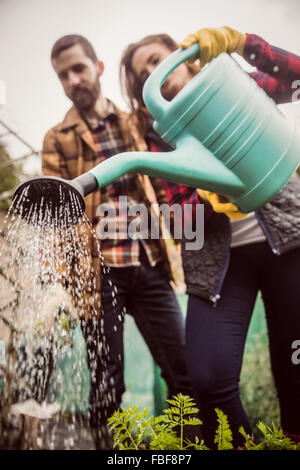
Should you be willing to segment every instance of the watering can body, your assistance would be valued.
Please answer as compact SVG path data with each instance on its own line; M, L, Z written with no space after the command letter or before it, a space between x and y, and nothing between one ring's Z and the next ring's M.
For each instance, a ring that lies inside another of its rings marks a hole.
M205 176L207 167L212 172L210 176L215 176L215 181L199 179L198 187L222 194L239 207L242 212L249 212L258 208L274 197L282 188L296 169L300 160L300 139L297 129L280 111L276 105L248 74L243 71L236 61L227 54L221 54L191 80L176 96L171 102L165 101L160 92L160 87L170 73L182 60L193 54L192 47L188 51L178 51L170 56L150 76L144 87L144 100L148 109L155 119L154 128L162 138L174 148L179 149L178 158L183 159L187 167L194 165L194 170L203 171ZM199 50L199 46L194 44L194 51ZM194 158L197 154L199 160L195 163Z
M144 86L143 95L146 106L154 119L154 128L161 137L175 149L171 152L155 153L134 152L116 155L91 170L100 187L128 171L134 171L222 194L238 206L241 212L250 212L260 207L275 196L283 187L296 169L300 160L300 140L297 129L280 111L274 102L238 64L230 55L223 53L211 62L201 71L170 101L165 100L161 94L161 87L168 76L180 63L199 53L198 43L187 49L175 51L160 64L147 80Z

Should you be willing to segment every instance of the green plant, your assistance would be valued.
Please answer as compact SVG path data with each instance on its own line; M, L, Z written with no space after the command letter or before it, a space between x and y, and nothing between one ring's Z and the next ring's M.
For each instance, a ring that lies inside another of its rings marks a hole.
M217 419L218 423L218 427L216 431L215 436L214 442L217 446L218 450L228 450L233 449L232 440L232 433L229 425L227 416L219 409L215 409L216 412L218 417Z
M19 183L19 178L21 171L21 166L15 163L10 157L4 145L0 141L0 170L1 174L0 189L0 210L6 210L9 208L12 201L13 192L15 188Z
M204 448L204 443L197 438L194 443L184 437L184 431L186 426L202 424L200 420L194 416L198 411L193 401L190 397L180 394L167 401L171 406L163 411L164 414L156 417L148 416L148 409L140 411L137 406L131 407L129 406L122 411L118 410L109 418L108 423L110 428L114 433L114 446L121 450L128 449L133 449L137 450L145 447L146 443L150 440L149 448L152 450L183 450L191 447Z
M251 426L254 430L254 434L258 435L259 431L256 425L259 421L266 422L279 422L280 418L279 405L270 364L269 348L266 331L261 331L261 333L254 336L253 342L246 350L243 361L240 385L241 399Z
M164 410L163 414L156 417L148 416L148 409L141 410L136 406L132 407L128 406L123 410L117 410L108 420L108 424L114 435L114 447L120 450L139 450L143 449L158 450L208 450L203 440L196 436L194 442L184 437L185 427L192 425L202 425L201 421L195 417L199 411L191 398L185 395L179 394L168 401L170 407ZM272 427L268 427L260 421L256 426L262 435L260 443L255 443L254 437L247 434L241 426L239 431L245 439L243 450L300 450L300 444L295 443L285 435L281 428L276 427L273 422ZM218 426L215 433L215 442L217 450L233 450L232 435L228 418L220 409L215 409L217 416Z
M267 426L261 422L257 423L257 427L263 435L263 440L259 444L255 444L253 437L247 435L242 427L240 428L239 432L244 436L245 440L245 448L248 450L300 450L300 445L293 442L289 437L285 435L283 431L280 427L276 427L273 422L272 427Z

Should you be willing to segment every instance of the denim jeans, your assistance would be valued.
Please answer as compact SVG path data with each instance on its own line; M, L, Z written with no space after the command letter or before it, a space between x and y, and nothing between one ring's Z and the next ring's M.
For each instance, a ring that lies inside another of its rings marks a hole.
M101 295L102 313L100 320L89 320L83 322L82 327L87 343L90 370L92 374L91 409L91 425L95 427L104 425L107 419L121 405L122 395L125 390L123 369L124 365L123 337L124 329L124 316L126 312L132 315L156 363L160 367L162 376L165 380L168 390L168 397L181 392L192 396L192 392L185 365L185 327L184 318L175 294L169 283L160 263L153 267L149 264L145 255L142 250L141 265L136 267L110 268L109 273L102 275ZM135 370L138 370L139 359L137 356Z
M230 265L221 292L221 297L216 307L199 298L191 296L188 303L186 334L187 365L195 396L203 424L203 437L208 446L213 447L214 433L217 427L215 408L219 408L228 415L230 425L233 433L235 447L245 442L238 431L241 425L251 435L251 429L240 399L239 382L243 355L247 332L258 291L261 291L265 309L268 330L271 364L280 406L282 427L285 432L300 435L300 366L292 362L292 343L296 340L300 340L300 249L298 248L278 256L273 253L267 243L259 243L231 249Z

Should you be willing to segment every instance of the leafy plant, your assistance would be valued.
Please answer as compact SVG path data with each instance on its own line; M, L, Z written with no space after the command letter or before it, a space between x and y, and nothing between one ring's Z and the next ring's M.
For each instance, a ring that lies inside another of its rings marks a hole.
M233 449L232 440L232 433L229 425L227 416L219 409L215 409L216 412L218 417L217 420L219 424L217 429L215 435L214 443L218 445L217 446L218 450L228 450Z
M114 435L114 447L120 450L139 450L143 449L158 450L208 450L203 440L196 436L194 442L184 437L186 427L192 425L202 425L201 421L195 416L199 411L191 398L185 395L179 394L166 402L171 406L164 410L162 415L156 417L148 416L148 409L139 410L138 406L128 407L123 410L117 410L108 420L108 424ZM285 435L282 429L273 425L269 428L260 421L256 426L262 435L261 442L256 444L253 436L248 435L242 427L239 431L245 439L243 450L300 450L300 445L293 442L289 437ZM228 418L220 409L215 409L217 416L218 426L215 433L214 441L218 450L233 450L232 435Z
M254 430L255 437L259 435L259 431L256 425L259 421L266 422L279 422L280 418L279 404L270 364L270 359L267 335L264 327L263 331L254 336L253 344L249 345L244 355L240 386L241 399L251 426Z
M184 427L187 425L200 425L203 423L193 415L198 414L198 410L195 406L195 404L189 396L179 394L166 402L172 406L164 410L164 414L161 418L163 422L167 424L170 429L178 428L180 436L180 448L183 449L184 447Z
M0 169L1 173L0 190L0 210L5 210L9 208L12 201L13 192L15 188L19 182L19 177L21 170L20 165L15 164L15 163L10 157L4 145L0 141Z
M280 427L276 427L273 422L272 427L265 426L261 421L257 425L258 430L263 434L263 440L259 444L255 444L253 436L249 436L244 430L242 426L238 431L245 437L245 449L250 450L300 450L300 445L293 442L289 437L285 435L283 431Z
M200 449L205 447L203 442L198 439L193 443L189 440L184 438L184 430L186 426L203 424L200 420L194 416L198 411L193 401L190 397L180 394L167 401L171 406L164 410L164 414L156 417L148 416L148 409L140 411L137 406L131 407L129 406L122 411L118 410L107 420L110 428L114 433L114 447L118 447L120 450L131 449L137 450L145 448L150 437L150 442L148 445L151 450L182 450L195 446Z
M257 446L257 450L260 448L271 450L293 450L300 449L299 444L298 446L287 436L286 436L281 428L277 428L273 422L272 427L267 427L260 421L257 426L262 433L264 437L264 442L263 442Z

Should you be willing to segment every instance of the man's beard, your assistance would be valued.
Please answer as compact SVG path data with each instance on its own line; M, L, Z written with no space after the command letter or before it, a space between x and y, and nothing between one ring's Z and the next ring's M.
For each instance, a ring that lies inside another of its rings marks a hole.
M99 80L96 80L91 90L85 87L78 86L72 89L70 97L75 106L79 111L84 112L88 112L92 110L100 94L100 85Z

